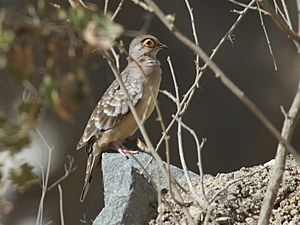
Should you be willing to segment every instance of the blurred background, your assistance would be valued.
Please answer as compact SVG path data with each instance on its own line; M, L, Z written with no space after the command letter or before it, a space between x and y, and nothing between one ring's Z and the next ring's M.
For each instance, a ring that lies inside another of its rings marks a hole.
M64 164L68 162L68 154L74 158L77 169L66 179L61 182L63 191L65 224L83 224L80 219L92 220L99 212L103 206L103 193L100 169L95 177L90 191L84 203L78 202L84 178L86 158L84 150L76 151L76 145L81 136L87 121L95 105L114 77L104 58L78 37L84 24L79 18L81 13L72 14L68 1L51 0L42 5L34 1L0 0L1 12L0 16L2 48L0 58L0 125L10 129L7 137L15 135L19 138L12 145L0 143L1 151L2 204L1 223L12 225L28 225L35 224L41 193L41 185L23 182L22 176L36 180L36 175L42 176L41 168L47 166L48 150L35 130L36 126L53 149L51 160L50 185L64 175ZM220 67L268 117L280 131L284 119L279 106L288 110L295 94L300 76L300 58L294 45L268 16L263 16L278 67L275 71L257 11L250 10L233 34L233 42L227 41L218 52L214 60ZM205 173L214 174L232 171L266 162L274 157L277 146L277 142L250 111L215 78L209 68L204 74L189 108L183 118L184 122L192 127L200 138L205 137L207 141L203 150L203 165ZM194 81L195 73L194 54L177 40L156 17L130 1L125 1L113 24L107 21L103 23L117 40L122 40L126 48L133 36L142 30L158 37L160 41L168 46L170 50L159 53L163 74L161 89L174 93L171 74L166 60L167 56L171 57L182 96ZM243 9L226 0L190 0L194 15L200 45L209 55L239 15L231 11ZM178 0L155 1L166 14L175 15L175 24L182 33L193 39L189 14L184 1ZM47 192L44 209L44 224L59 224L59 204L57 187ZM188 133L184 132L184 148L187 165L192 171L197 172L197 154L193 139ZM172 114L176 113L176 106L165 96L160 93L158 100L166 125L172 118ZM158 115L154 112L147 122L146 127L155 146L161 135L160 125L155 119ZM170 133L172 163L180 167L176 136L176 125ZM288 6L294 27L298 27L295 1L289 1ZM299 129L296 130L292 144L297 150L300 146ZM114 11L120 2L109 0L108 11ZM89 0L102 10L104 6L104 0ZM121 58L121 69L127 64L124 54ZM66 20L71 17L69 22L77 29L71 30ZM159 152L164 159L165 154L163 144ZM13 185L2 180L11 178ZM247 5L249 1L241 1ZM2 142L5 135L1 134Z

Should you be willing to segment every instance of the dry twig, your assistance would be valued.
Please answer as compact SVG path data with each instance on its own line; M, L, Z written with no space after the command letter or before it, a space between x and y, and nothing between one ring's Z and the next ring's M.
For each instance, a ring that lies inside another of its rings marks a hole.
M256 105L246 96L244 92L231 81L228 77L214 62L210 60L206 53L198 46L196 45L190 40L175 28L174 24L170 23L165 17L165 15L157 5L151 0L145 0L154 11L157 16L168 29L185 45L190 49L199 55L208 65L215 75L224 85L226 87L243 103L248 107L248 108L262 123L276 139L283 144L286 148L295 158L300 163L300 156L298 153L290 144L285 138L283 138L279 132L269 119L264 115L262 111L258 109Z
M63 194L62 189L60 184L58 184L59 196L59 203L60 213L60 217L61 225L62 225L66 224L64 223L64 219L63 204Z
M300 0L296 0L297 9L298 19L298 33L297 31L299 37L300 35Z
M194 82L189 89L183 96L184 96L180 103L180 110L175 113L175 115L172 120L169 124L166 129L168 133L175 122L177 118L185 112L194 94L200 80L205 70L208 66L208 65L207 61L202 67ZM248 5L248 7L244 9L237 19L233 24L226 34L222 37L220 41L213 51L209 58L211 60L212 60L218 51L232 33L238 26L240 22L241 22L249 8L251 6L255 3L255 0L252 0ZM156 152L158 150L164 138L164 136L162 136L157 144L156 148Z
M298 42L299 44L300 40L300 37L295 31L291 29L290 25L286 22L286 18L285 18L280 14L278 14L274 8L270 3L268 0L256 0L270 15L273 20L278 27L283 31L292 39Z
M274 68L277 72L278 67L277 69L277 64L275 58L272 48L270 40L265 26L264 23L262 15L259 4L257 2L257 5L259 16L261 23L261 25L263 29L267 43L269 51L273 61Z
M111 18L111 20L112 22L120 11L124 2L124 0L120 0L120 1L116 9Z
M71 156L69 155L67 156L68 162L64 164L64 166L65 174L52 184L47 188L47 191L49 191L54 188L54 187L58 185L64 180L73 172L77 169L77 166L74 166L74 162L75 162L74 158Z
M197 45L199 44L198 39L198 38L195 25L194 17L193 13L193 9L192 9L188 0L185 0L185 3L189 12L191 25L195 44ZM199 74L200 70L199 60L199 56L200 55L196 54L195 64L196 72L196 77Z
M282 180L282 177L285 167L286 156L287 152L285 146L279 143L275 160L274 165L272 171L272 175L265 195L260 214L258 225L268 225L271 213L278 191L280 185ZM281 134L289 142L290 142L299 117L300 111L300 83L299 81L297 92L294 98L293 102L287 115L286 114Z
M262 12L263 13L265 14L263 15L268 15L270 14L266 11L261 9L258 9L258 8L254 6L250 6L248 5L235 0L227 0L230 2L234 4L242 7L247 8L247 7L252 10L258 10Z
M124 92L127 98L127 103L132 113L146 143L147 147L157 162L162 172L166 179L169 177L168 173L164 165L164 163L158 154L154 149L153 145L141 120L138 116L138 115L133 104L130 99L129 95L125 86L113 62L113 61L108 53L105 53L105 57L114 75L120 86ZM182 209L188 219L189 223L193 225L195 224L195 223L186 207L182 204L180 205ZM179 202L183 203L183 200L178 189L177 188L174 184L172 190L174 191L175 195L178 199L175 200Z
M35 129L35 130L38 135L39 136L48 152L48 158L46 170L46 175L44 175L44 172L42 168L42 194L40 200L37 217L36 221L36 225L42 225L43 223L44 204L44 202L47 190L50 172L51 164L51 159L52 155L53 147L50 147L45 138L38 128Z

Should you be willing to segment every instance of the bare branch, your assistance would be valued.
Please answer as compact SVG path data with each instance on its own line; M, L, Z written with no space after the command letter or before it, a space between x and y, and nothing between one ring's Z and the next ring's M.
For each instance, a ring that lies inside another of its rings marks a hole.
M96 11L97 10L97 6L91 3L86 4L83 0L68 0L70 5L71 5L72 8L78 8L76 7L81 6L87 9L92 11Z
M166 90L160 90L161 93L165 95L169 98L176 104L177 100L172 93L171 93Z
M170 193L172 193L172 188L171 181L172 179L170 171L170 155L169 140L169 136L165 135L165 148L166 152L167 166L166 164L168 175L168 181ZM155 106L158 116L157 120L158 120L161 126L162 131L163 135L166 131L165 123L164 123L161 111L158 104L156 99L153 93L152 89L150 90L152 99L154 102Z
M269 12L271 17L277 26L291 38L296 41L299 42L300 42L300 36L293 30L290 27L283 16L277 13L276 12L274 8L270 3L268 0L255 0L268 12Z
M47 191L49 191L54 188L54 187L58 185L64 180L73 172L77 169L77 168L78 167L73 165L75 161L73 157L69 155L67 157L68 161L64 166L65 174L56 181L51 185L47 188Z
M103 13L106 14L108 9L109 0L105 0L104 5Z
M154 12L166 27L185 45L200 56L208 65L212 70L215 74L216 78L219 78L222 83L243 103L247 106L249 110L253 112L254 114L270 132L277 140L283 144L290 153L292 153L297 161L300 162L300 156L297 152L289 143L286 139L282 137L278 130L276 128L270 121L244 93L244 92L237 87L219 67L212 61L209 58L206 54L200 47L196 45L174 27L174 24L172 24L166 19L164 14L157 6L152 0L145 0L150 6L154 11Z
M280 185L282 180L282 177L285 167L286 156L287 152L285 147L280 142L277 148L277 152L274 164L272 171L272 175L265 195L260 214L258 225L265 225L269 224L269 220L271 213L278 191ZM300 111L300 83L299 81L297 92L294 99L287 116L285 118L281 134L288 142L290 142L299 117Z
M120 0L120 1L116 9L111 18L111 21L113 21L121 9L124 2L124 0Z
M146 4L144 4L146 3L140 0L131 0L134 4L138 5L145 10L149 12L153 12L152 8L150 7Z
M66 224L64 223L64 219L63 204L63 194L62 189L60 184L58 184L59 196L60 216L61 225L62 225Z
M285 1L286 0L281 0L282 6L285 14L285 18L288 25L291 30L293 30L289 14Z
M174 117L166 129L167 133L169 131L175 122L179 115L183 114L187 108L194 94L203 73L208 66L208 65L207 61L203 67L202 67L200 72L198 76L196 77L195 81L188 91L185 93L183 98L180 104L180 111L177 110L177 111ZM237 27L240 22L241 22L249 8L251 6L255 3L255 0L252 0L248 5L248 7L244 9L242 14L236 20L228 31L222 38L216 47L211 54L209 59L211 60L213 59L215 55L228 38ZM156 152L160 146L162 142L164 137L162 136L157 144L156 148Z
M137 113L134 106L130 99L129 95L125 86L114 64L113 65L113 61L108 53L105 53L105 59L106 57L108 63L114 74L116 79L120 85L125 94L127 98L127 103L141 132L146 143L147 147L150 151L153 157L154 157L158 164L162 172L166 179L168 178L168 173L164 165L164 163L161 159L157 152L155 151L151 141L142 122ZM182 205L183 212L184 212L188 219L190 224L195 225L195 223L186 207ZM182 196L181 196L179 191L176 186L177 185L174 185L172 190L173 190L176 196L179 200L179 202L183 202Z
M201 192L207 204L207 201L208 203L207 197L205 193L204 185L204 181L203 179L204 175L202 167L201 152L203 148L205 143L208 140L205 138L203 138L201 143L200 145L199 139L195 131L192 129L187 125L181 121L181 123L182 127L186 129L193 137L196 143L196 144L198 159L197 166L198 164L200 178L201 182Z
M300 0L296 0L297 9L298 19L298 33L297 31L299 37L300 35Z
M118 55L113 47L110 48L112 49L110 49L114 58L116 66L118 73L120 73L120 68L119 55Z
M198 38L197 34L194 20L193 9L192 9L188 0L185 0L185 2L189 12L193 35L195 44L197 45L199 44L198 39ZM200 55L196 54L195 64L196 72L196 77L199 74L200 70L199 60L199 56Z
M50 146L41 132L37 127L35 130L48 152L48 158L46 171L46 175L44 177L43 175L42 186L42 194L40 200L37 217L36 221L36 225L42 225L43 223L43 222L44 202L47 190L50 172L51 166L51 162L53 147L50 147ZM43 169L42 170L43 172Z
M261 23L261 25L263 29L267 43L269 50L271 56L273 61L274 68L277 72L277 66L275 58L273 52L270 41L268 35L266 28L264 24L264 23L261 11L259 9L258 11ZM260 7L258 3L257 4L257 8L260 9Z
M189 189L191 192L193 197L197 202L201 207L202 203L202 202L195 190L192 184L190 177L188 173L188 169L185 160L183 147L182 132L182 119L180 118L177 120L178 124L177 131L178 147L181 164L182 167L184 172L185 176Z
M239 2L235 0L227 0L230 2L237 5L242 7L247 8L247 7L252 10L258 10L262 12L263 13L265 14L263 15L270 15L267 11L260 9L258 9L258 8L254 6L250 6L246 4Z

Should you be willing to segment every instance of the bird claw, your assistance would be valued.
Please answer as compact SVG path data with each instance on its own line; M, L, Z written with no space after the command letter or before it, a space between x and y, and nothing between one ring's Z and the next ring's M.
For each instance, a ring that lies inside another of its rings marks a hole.
M118 148L117 150L119 153L127 158L129 157L126 155L131 154L137 154L140 152L136 150L130 150L122 148Z
M126 148L126 147L119 143L113 143L112 146L113 149L117 151L122 155L126 157L128 160L128 154L137 154L140 152L137 150L130 150Z

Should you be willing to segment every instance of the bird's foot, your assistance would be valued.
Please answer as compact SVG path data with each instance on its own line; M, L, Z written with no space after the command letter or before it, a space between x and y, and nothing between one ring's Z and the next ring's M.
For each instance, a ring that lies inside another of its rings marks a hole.
M115 142L113 143L112 144L112 149L113 149L117 151L122 155L126 157L128 160L128 154L137 154L140 152L137 150L130 150L125 147L125 146L120 143Z

